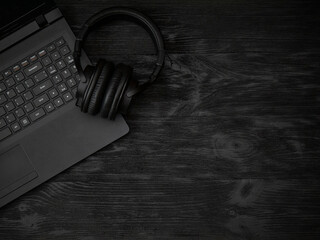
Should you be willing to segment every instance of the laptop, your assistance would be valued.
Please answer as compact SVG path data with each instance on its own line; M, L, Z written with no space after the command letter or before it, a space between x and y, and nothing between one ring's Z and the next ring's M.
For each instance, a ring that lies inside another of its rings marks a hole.
M0 207L1 207L68 168L129 132L129 128L121 115L117 116L115 121L110 121L102 118L81 113L75 105L75 96L79 79L72 55L75 39L74 35L62 14L51 0L31 0L25 1L11 0L1 2L0 29ZM87 57L83 54L82 64L83 68L90 63Z

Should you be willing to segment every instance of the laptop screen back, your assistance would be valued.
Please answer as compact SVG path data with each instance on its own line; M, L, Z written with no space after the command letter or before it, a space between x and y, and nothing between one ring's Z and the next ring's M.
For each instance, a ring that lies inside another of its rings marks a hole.
M0 15L0 38L1 38L10 33L32 21L38 16L42 13L46 13L54 7L54 3L50 0L0 0L0 7L1 10Z

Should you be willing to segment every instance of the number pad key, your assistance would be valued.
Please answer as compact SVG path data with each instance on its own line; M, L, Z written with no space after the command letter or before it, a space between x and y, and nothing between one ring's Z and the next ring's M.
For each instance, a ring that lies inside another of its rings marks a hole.
M61 58L61 55L57 52L55 52L51 54L52 59L55 61Z
M61 76L58 74L54 76L53 79L54 83L57 84L61 82L62 80Z
M62 93L66 91L67 91L67 86L63 83L59 85L58 88L59 92Z
M61 73L64 78L65 79L66 79L72 75L70 71L67 69L63 71L61 72L63 73Z
M58 68L60 70L66 67L66 63L62 60L61 60L57 62L56 65Z
M58 97L58 93L56 89L53 89L49 91L49 94L52 99L56 97L57 95Z
M58 107L62 106L64 104L62 99L60 97L58 98L54 101L55 106Z
M72 78L70 78L67 82L68 86L71 88L75 86L76 85L76 81Z
M56 73L57 71L56 67L53 65L47 68L47 69L50 75L52 75Z

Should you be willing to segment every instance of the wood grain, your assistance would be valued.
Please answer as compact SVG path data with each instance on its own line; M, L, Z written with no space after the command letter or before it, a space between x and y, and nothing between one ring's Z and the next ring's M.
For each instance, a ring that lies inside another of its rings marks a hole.
M252 179L230 180L197 179L190 177L150 175L132 175L124 174L104 175L100 174L100 179L86 181L52 181L43 185L16 202L2 210L1 225L5 224L6 235L0 232L1 239L21 239L19 236L29 239L138 239L286 239L316 239L319 235L319 209L318 180L264 180Z
M320 61L319 32L320 14L315 1L235 0L136 1L96 0L56 0L57 4L76 33L87 18L102 8L119 5L137 8L146 12L158 23L165 37L168 54L162 74L153 86L135 99L127 117L131 130L130 134L106 147L0 210L0 240L33 239L82 239L212 239L217 240L272 239L317 240L320 236L320 161L320 118L319 77ZM131 65L135 68L134 78L143 79L151 72L154 55L154 47L146 32L134 24L119 20L98 28L89 38L85 47L94 62L99 58Z

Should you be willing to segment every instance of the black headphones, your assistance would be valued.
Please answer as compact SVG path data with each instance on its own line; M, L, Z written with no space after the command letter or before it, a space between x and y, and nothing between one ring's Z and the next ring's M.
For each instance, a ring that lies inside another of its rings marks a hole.
M82 109L80 111L94 115L99 113L103 117L113 120L117 113L127 114L126 113L133 96L147 88L152 82L156 80L161 70L164 63L165 53L163 38L159 29L155 23L147 16L135 10L123 7L106 8L99 12L87 20L81 29L75 43L74 54L74 60L80 76L80 81L76 96L77 100L76 105ZM109 19L115 17L129 17L130 20L135 20L149 32L157 49L158 57L152 74L147 82L139 85L138 81L131 78L133 70L130 66L121 63L116 66L112 63L102 59L99 60L96 66L87 66L83 71L80 60L83 44L91 28L95 26L103 20Z

